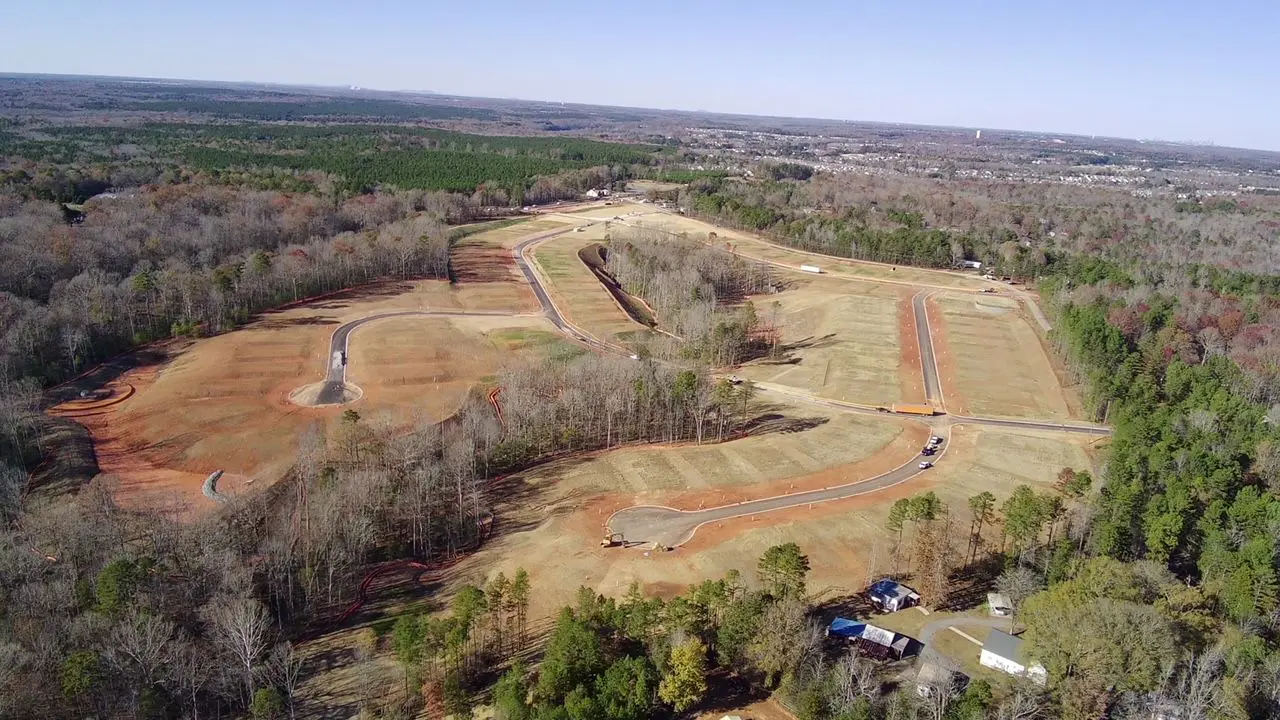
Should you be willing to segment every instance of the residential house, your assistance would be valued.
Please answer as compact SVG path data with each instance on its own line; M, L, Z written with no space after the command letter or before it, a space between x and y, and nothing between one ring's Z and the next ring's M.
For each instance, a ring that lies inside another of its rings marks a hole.
M920 595L912 589L893 580L885 578L879 581L868 588L867 594L872 603L885 612L893 612L917 605L920 601Z

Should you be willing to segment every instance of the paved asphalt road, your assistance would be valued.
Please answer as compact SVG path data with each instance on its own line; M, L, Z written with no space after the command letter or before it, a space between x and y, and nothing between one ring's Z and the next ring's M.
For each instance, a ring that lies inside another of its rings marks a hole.
M930 291L922 291L913 297L912 301L925 390L927 399L937 407L941 407L943 403L940 380L932 343L926 304Z
M331 336L325 381L317 399L318 405L343 403L343 391L346 380L349 336L357 328L368 323L387 318L409 316L442 317L489 316L508 316L514 313L496 311L395 311L367 316L344 324L337 328ZM565 320L551 300L535 271L529 265L524 256L524 251L531 245L574 230L570 227L538 234L521 240L514 248L514 258L518 268L531 287L544 313L557 329L589 345L605 351L617 351L587 336Z
M698 528L708 523L858 496L885 489L906 481L927 470L917 467L922 460L938 461L945 455L949 439L945 431L936 430L944 440L941 450L937 455L927 458L918 454L902 465L881 475L832 487L691 511L685 511L659 506L634 506L620 510L610 517L607 523L610 533L622 533L628 545L654 543L670 547L681 545L691 539Z
M368 323L389 318L409 316L444 317L486 316L510 316L508 312L462 311L394 311L367 316L341 325L331 335L329 356L325 383L318 396L317 404L337 404L343 402L343 389L346 377L347 355L349 336L355 329Z

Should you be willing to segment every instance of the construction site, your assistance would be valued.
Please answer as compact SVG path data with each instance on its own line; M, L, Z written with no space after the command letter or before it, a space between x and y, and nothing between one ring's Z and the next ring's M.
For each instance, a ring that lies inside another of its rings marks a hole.
M929 490L956 507L981 490L1003 498L1019 485L1048 489L1063 468L1090 469L1107 429L1084 420L1072 388L1063 387L1043 341L1046 329L1027 308L1034 298L967 273L900 268L815 256L644 204L596 202L572 211L543 211L528 220L469 236L452 250L455 280L386 281L309 300L264 314L241 330L169 348L165 362L126 371L99 395L66 403L51 411L86 425L93 437L102 473L117 477L116 496L124 506L165 506L192 520L217 511L227 500L267 489L287 474L306 428L339 423L349 410L389 428L444 422L470 397L482 396L503 423L502 372L532 362L594 355L639 361L646 341L665 328L661 312L625 290L605 268L611 236L629 227L704 242L765 267L782 279L776 291L750 300L774 313L788 362L756 360L710 371L726 382L753 387L747 415L802 422L785 431L753 432L720 442L635 445L556 457L504 478L505 494L491 496L483 541L442 568L427 561L404 572L374 571L360 587L358 604L342 612L340 626L382 611L378 603L412 601L406 578L444 593L525 567L538 589L529 614L548 619L583 586L618 596L634 583L663 597L731 568L781 542L798 542L812 559L811 584L830 592L855 590L890 567L884 523L894 501Z

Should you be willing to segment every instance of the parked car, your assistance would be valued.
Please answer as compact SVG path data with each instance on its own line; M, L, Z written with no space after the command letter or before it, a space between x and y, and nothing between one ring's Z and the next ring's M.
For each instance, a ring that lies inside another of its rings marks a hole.
M935 447L943 443L943 438L936 436L932 436L929 440L929 445Z
M921 454L927 456L931 456L936 453L936 449L928 446L921 450Z
M933 463L929 461L920 462L918 467L923 470L931 468L933 465Z

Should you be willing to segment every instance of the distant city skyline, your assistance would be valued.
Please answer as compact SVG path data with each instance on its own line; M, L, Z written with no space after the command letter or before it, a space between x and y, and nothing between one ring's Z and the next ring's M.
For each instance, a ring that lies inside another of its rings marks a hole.
M1274 77L1280 54L1271 38L1280 27L1280 4L1231 0L1215 3L1081 0L1068 5L1002 0L976 5L930 0L892 4L822 0L788 3L655 0L644 5L559 2L552 7L494 0L478 11L469 5L389 0L359 6L327 0L229 0L215 4L162 3L157 0L124 0L110 4L66 0L61 3L24 3L5 10L11 31L0 49L0 72L97 75L331 86L619 106L1106 136L1280 150L1280 83Z

